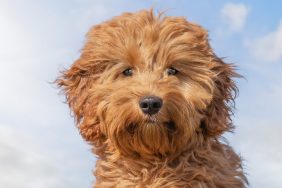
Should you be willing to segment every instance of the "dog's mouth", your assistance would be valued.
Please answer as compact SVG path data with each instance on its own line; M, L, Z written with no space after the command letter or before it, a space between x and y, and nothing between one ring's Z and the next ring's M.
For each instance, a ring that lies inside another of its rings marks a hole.
M167 121L169 122L165 122L164 124L169 131L174 132L176 129L175 123L172 121Z
M145 124L151 126L160 126L164 127L170 132L174 132L176 131L176 127L175 122L170 120L171 121L168 121L161 123L157 121L148 119L149 120L144 121ZM132 123L128 125L126 129L128 133L133 134L134 134L139 125L137 124Z
M130 134L134 134L135 131L137 127L137 124L134 124L132 123L130 124L126 127L126 131Z
M145 122L147 124L154 126L163 126L169 131L175 131L176 129L175 122L171 120L163 122L157 121L159 120L153 117L149 117Z

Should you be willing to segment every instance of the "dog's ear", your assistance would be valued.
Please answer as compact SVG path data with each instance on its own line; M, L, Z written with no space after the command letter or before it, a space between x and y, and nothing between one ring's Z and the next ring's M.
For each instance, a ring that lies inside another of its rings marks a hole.
M89 97L90 91L89 91L91 87L95 81L97 75L94 70L95 70L94 63L89 62L87 58L83 57L83 53L82 56L72 65L70 69L63 71L60 76L55 82L62 90L66 97L66 101L73 112L75 117L76 122L81 134L85 140L91 142L95 143L100 136L99 122L96 116L96 110L94 106L90 108L88 104Z
M208 32L201 27L195 24L190 23L189 26L194 32L196 38L198 42L198 50L206 53L207 57L210 57L209 61L210 69L213 74L212 79L214 87L213 91L212 100L206 109L204 113L204 117L200 123L200 127L203 131L206 136L219 136L226 131L232 131L233 127L231 116L233 113L233 109L235 104L234 100L237 94L237 87L232 79L236 77L242 77L236 73L234 65L225 63L222 59L217 57L214 53L209 43L208 36Z
M238 90L233 80L231 80L235 77L242 77L236 73L232 64L227 64L223 62L223 60L217 57L214 57L214 66L211 70L215 73L214 82L214 91L212 100L205 112L205 118L201 121L201 126L206 136L215 136L213 137L219 136L226 131L232 131L233 127L231 116L233 115L234 104L235 106L234 100L237 95Z

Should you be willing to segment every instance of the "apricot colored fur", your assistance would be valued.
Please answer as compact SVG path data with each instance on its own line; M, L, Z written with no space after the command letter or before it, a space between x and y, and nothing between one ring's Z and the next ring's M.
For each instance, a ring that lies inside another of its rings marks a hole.
M247 186L247 181L243 172L241 159L232 149L229 145L221 141L221 136L224 132L233 130L231 118L234 101L237 90L232 78L239 76L234 71L234 67L216 56L209 44L207 31L201 27L181 17L167 17L162 14L155 16L152 10L145 10L135 13L126 13L91 28L87 35L87 40L80 57L69 69L63 72L56 82L63 90L69 105L75 116L78 128L83 138L93 146L93 153L97 155L96 167L94 172L96 179L94 187L147 187L228 188L241 188ZM150 116L143 114L138 104L141 97L151 95L161 97L164 105L157 114ZM168 75L166 71L170 66L179 71L176 75ZM124 76L122 72L128 68L132 68L133 76ZM169 127L167 122L173 122L174 127Z

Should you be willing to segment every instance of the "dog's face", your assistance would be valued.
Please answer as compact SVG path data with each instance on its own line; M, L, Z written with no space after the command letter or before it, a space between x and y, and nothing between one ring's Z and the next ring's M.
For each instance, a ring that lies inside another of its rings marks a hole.
M235 76L232 67L216 57L209 45L206 31L199 26L188 22L184 18L164 17L154 17L152 11L143 11L133 14L127 13L92 28L88 34L86 43L80 58L57 80L58 85L63 87L68 102L76 117L81 134L88 141L98 147L107 145L108 152L114 152L129 156L156 157L172 156L184 150L189 146L199 142L194 140L196 139L218 136L232 127L229 115L230 109L228 102L233 99L232 93L236 88L230 77Z

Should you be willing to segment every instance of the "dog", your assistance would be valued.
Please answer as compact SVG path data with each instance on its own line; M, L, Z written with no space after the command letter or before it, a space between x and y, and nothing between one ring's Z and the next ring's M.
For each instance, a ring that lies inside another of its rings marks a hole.
M207 31L199 25L192 23L181 17L175 17L165 16L163 12L156 15L151 9L132 13L126 13L91 28L87 35L87 39L80 56L69 69L62 71L56 82L66 96L66 100L74 114L77 126L83 138L93 146L93 152L97 157L96 167L94 173L96 179L93 187L103 188L112 187L146 187L155 188L159 187L200 188L245 188L248 184L242 165L242 160L222 138L223 133L230 131L234 128L231 118L234 107L234 100L238 90L233 79L240 76L235 71L234 65L225 63L222 58L217 57L210 45Z

